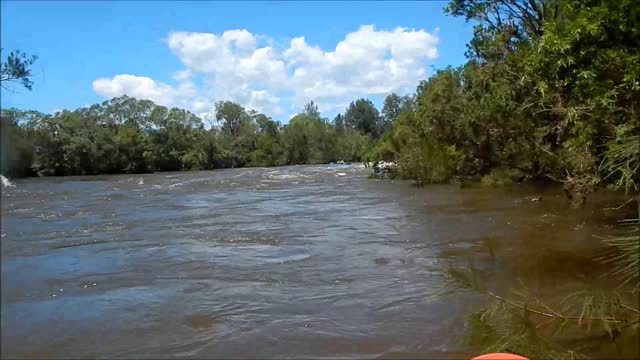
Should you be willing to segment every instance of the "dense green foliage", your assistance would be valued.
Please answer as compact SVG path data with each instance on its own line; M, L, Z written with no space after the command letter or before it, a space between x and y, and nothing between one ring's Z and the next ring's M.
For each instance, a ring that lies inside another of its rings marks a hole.
M345 126L349 129L359 130L365 134L377 137L384 131L383 122L378 111L370 100L364 99L360 99L350 103L345 113L344 118Z
M472 313L468 318L468 330L463 340L483 352L505 352L521 354L531 359L568 359L587 358L595 354L595 358L636 358L640 348L640 344L637 340L640 329L638 302L640 298L638 293L607 291L586 287L574 289L569 295L560 299L540 300L535 291L522 286L513 288L510 294L505 295L494 292L490 275L485 272L474 269L466 270L451 268L445 271L445 278L450 291L454 291L458 294L467 290L483 295L490 300L489 305Z
M420 183L447 181L455 177L476 177L489 176L488 183L530 179L550 179L564 182L569 195L579 202L592 190L600 178L598 168L607 150L623 139L639 135L638 104L640 89L640 9L634 0L600 0L596 1L568 0L455 0L445 9L455 16L462 16L477 23L468 51L469 61L463 66L439 70L418 86L413 107L407 107L393 118L393 130L377 148L380 156L399 161L405 176L417 179ZM620 173L606 177L612 182L620 180Z
M0 86L6 90L11 91L6 83L13 82L19 83L27 89L32 90L33 81L31 80L32 72L31 67L36 61L37 57L33 55L29 56L21 51L17 50L9 53L7 57L0 65Z
M321 118L317 106L312 102L306 105L303 113L297 115L284 126L263 114L247 110L238 104L226 101L217 103L215 107L216 126L207 129L200 118L186 110L159 106L148 100L139 100L124 96L73 111L64 111L50 115L37 112L8 109L2 111L2 173L8 176L51 175L76 175L114 173L133 173L255 166L274 166L292 164L325 163L338 160L361 161L374 136L356 126L346 125L341 115L334 124ZM379 124L378 112L368 100L358 100L358 104L365 104L363 116L350 114L364 122Z

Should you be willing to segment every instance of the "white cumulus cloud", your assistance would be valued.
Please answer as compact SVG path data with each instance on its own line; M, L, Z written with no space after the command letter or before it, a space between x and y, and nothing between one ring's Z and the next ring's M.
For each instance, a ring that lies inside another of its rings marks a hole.
M174 102L178 94L175 88L169 85L157 82L148 77L125 74L121 74L110 78L99 78L93 82L93 89L100 95L106 97L113 97L125 94L134 97L144 99L148 99L161 104L168 104Z
M357 30L348 34L332 49L326 50L308 43L304 37L293 37L284 48L272 47L267 36L253 34L243 29L226 31L220 34L192 32L171 32L167 38L167 45L184 65L184 69L175 72L172 77L176 84L171 85L156 81L148 77L125 74L94 80L93 87L98 94L107 97L127 95L139 98L146 98L163 105L185 107L197 113L204 113L211 110L216 101L223 100L236 101L249 108L275 116L299 110L307 101L314 100L322 111L339 111L350 101L359 97L378 96L394 92L409 92L426 74L426 64L438 56L437 47L439 40L436 33L400 27L390 30L378 30L372 25L363 25ZM192 80L197 77L203 80L197 87Z

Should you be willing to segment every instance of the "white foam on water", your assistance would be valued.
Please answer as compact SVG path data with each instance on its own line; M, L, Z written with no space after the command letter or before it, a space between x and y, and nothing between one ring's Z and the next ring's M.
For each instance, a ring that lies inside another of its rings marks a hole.
M246 171L242 173L229 177L231 178L237 178L245 175L250 174L254 172L253 170L248 170L250 171Z
M274 171L266 173L266 177L270 179L281 180L290 179L309 178L309 176L302 174L298 172L293 172L289 174L277 174L281 172L279 171Z
M188 181L179 182L169 185L168 188L173 188L187 184L193 183L196 182L208 181L211 179L209 178L195 178L197 179L186 180Z
M15 187L15 186L9 179L4 176L0 174L0 177L2 184L3 187Z

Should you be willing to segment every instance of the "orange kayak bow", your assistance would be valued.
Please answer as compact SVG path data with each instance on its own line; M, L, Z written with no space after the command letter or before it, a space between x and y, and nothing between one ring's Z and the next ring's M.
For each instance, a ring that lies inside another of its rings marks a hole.
M484 354L473 358L472 360L529 360L528 358L521 356L513 354L505 353L487 353L489 354Z

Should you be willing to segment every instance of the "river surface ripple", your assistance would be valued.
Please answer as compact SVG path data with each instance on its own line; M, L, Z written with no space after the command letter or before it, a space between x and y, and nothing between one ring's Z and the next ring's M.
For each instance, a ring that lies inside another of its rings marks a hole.
M463 318L477 299L470 296L436 297L442 291L439 267L451 262L464 263L470 255L476 262L554 288L585 268L581 258L560 262L544 260L551 247L556 253L594 245L593 233L602 228L602 214L594 207L571 212L558 189L545 191L526 186L489 190L445 186L413 187L409 182L369 180L368 171L359 165L332 167L320 165L155 174L25 179L14 180L16 187L2 189L1 265L2 275L2 357L87 357L354 358L396 357L459 358L469 351L454 340L465 330ZM495 261L496 253L525 254L527 261ZM541 204L527 199L531 195L545 195Z

